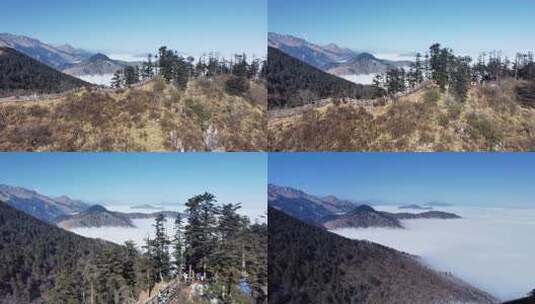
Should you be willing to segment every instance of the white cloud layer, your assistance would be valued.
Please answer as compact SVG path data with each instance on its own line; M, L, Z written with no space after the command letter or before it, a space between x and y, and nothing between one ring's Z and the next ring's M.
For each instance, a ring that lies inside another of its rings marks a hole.
M134 54L122 53L116 53L112 54L107 54L107 56L111 59L115 60L119 60L129 62L147 61L147 56L145 55Z
M154 219L135 219L131 221L135 226L135 228L121 227L80 228L70 229L70 231L86 237L104 239L119 244L124 244L124 241L133 240L140 249L143 244L147 236L154 237ZM169 210L177 211L177 205L165 204L151 204L151 205L162 209L139 209L131 208L132 205L104 205L109 210L121 212L129 212L152 213L164 210ZM260 222L264 222L266 220L258 217L266 212L263 210L252 208L241 208L240 214L248 216L253 223L256 218ZM167 234L171 238L173 234L174 219L168 217L166 225Z
M369 74L365 74L351 75L346 75L340 76L343 78L354 83L361 84L366 84L368 85L373 83L373 80L377 74L378 73L373 73Z
M98 85L110 86L111 85L111 81L114 75L112 74L105 74L101 75L95 74L97 75L90 75L76 76L79 78L87 82L92 83Z
M503 300L508 300L524 296L535 287L534 273L535 267L534 259L535 255L535 209L518 209L462 207L446 207L437 209L458 213L463 219L445 220L407 220L402 222L406 229L369 228L365 229L340 229L333 232L352 239L365 239L407 252L421 256L424 261L437 270L451 272L472 285L484 290ZM393 206L373 206L378 209L397 212L414 210L401 210Z

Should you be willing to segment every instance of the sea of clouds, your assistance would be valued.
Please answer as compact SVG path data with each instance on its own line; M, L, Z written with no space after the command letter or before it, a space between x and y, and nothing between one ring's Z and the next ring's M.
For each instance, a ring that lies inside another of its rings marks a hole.
M111 86L111 81L114 75L115 74L105 74L99 75L101 74L97 74L93 75L88 75L76 76L79 78L85 81L93 84L107 86Z
M339 229L332 232L353 239L365 239L420 256L424 262L436 270L450 272L474 286L486 291L502 300L508 300L524 296L535 287L535 262L535 209L492 208L474 207L442 207L434 209L456 213L464 218L447 220L431 219L406 220L402 222L406 229L371 228L363 229ZM379 210L394 212L422 212L422 210L399 209L394 206L373 206Z
M104 227L78 228L70 229L70 231L86 237L97 238L113 242L119 244L124 244L124 242L130 240L135 242L138 248L144 245L147 237L154 238L154 218L148 219L137 219L131 220L135 227ZM153 213L164 210L172 211L183 210L182 206L175 204L150 204L159 209L146 209L132 208L132 205L117 204L115 205L106 204L103 206L112 211L134 213L132 212L149 213ZM240 214L248 216L252 222L257 221L261 223L265 222L264 214L266 209L256 208L252 206L245 206L240 212ZM168 218L165 224L166 232L171 239L174 232L174 218Z
M373 73L369 74L360 74L346 75L340 76L343 78L354 83L358 84L371 85L373 82L373 80L377 74L378 73Z

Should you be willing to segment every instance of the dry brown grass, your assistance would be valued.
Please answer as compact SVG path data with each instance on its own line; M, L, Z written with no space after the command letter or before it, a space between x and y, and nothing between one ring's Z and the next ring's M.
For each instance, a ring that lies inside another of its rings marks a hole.
M437 88L431 87L398 99L394 103L376 107L368 111L353 105L330 105L312 110L301 115L270 119L268 131L269 145L270 149L276 151L528 151L535 150L535 109L525 106L517 99L516 88L524 83L508 79L498 84L486 84L471 89L467 101L462 103L447 93L438 93Z
M180 91L158 79L138 88L108 92L84 91L69 94L58 100L43 100L36 102L6 102L0 104L0 150L5 151L206 151L251 151L266 150L266 107L258 99L248 96L261 96L266 87L252 82L249 94L243 97L225 95L222 84L223 80L217 78L211 81L203 80L192 80L185 91Z

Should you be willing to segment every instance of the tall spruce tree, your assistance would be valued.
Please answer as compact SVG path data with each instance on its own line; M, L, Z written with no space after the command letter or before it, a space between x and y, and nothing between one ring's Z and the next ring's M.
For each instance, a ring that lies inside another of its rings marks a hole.
M212 194L208 193L196 196L188 200L186 204L186 212L188 216L188 223L185 228L184 235L186 244L185 257L186 265L191 267L194 272L206 274L210 256L213 251L216 239L215 236L215 230L217 209L214 204L215 198Z
M122 70L117 70L114 74L114 75L111 81L111 87L114 88L120 88L122 87L124 82Z
M157 274L158 274L158 281L163 281L169 279L171 266L170 261L169 248L170 242L167 236L165 227L166 219L164 215L161 212L155 219L153 226L155 229L155 238L151 241L153 263Z
M178 212L174 223L174 228L175 232L174 237L172 243L174 251L173 252L174 262L174 266L176 274L179 277L179 279L184 269L184 248L183 231L182 215Z

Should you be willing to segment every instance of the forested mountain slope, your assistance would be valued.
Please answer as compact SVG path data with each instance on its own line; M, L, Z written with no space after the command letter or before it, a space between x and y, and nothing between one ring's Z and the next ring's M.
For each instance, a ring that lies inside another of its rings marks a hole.
M372 303L376 304L397 303L427 304L432 303L496 303L496 300L486 293L473 287L450 275L434 271L421 264L416 257L371 242L350 240L324 230L299 221L275 209L269 208L269 287L270 303Z
M57 93L85 86L89 87L93 85L76 78L62 73L46 65L11 48L5 47L0 47L0 97L11 95L24 95L50 93Z
M371 86L359 85L333 75L311 66L299 60L288 55L276 48L269 47L268 52L268 108L294 107L329 97L339 97L368 98L372 96L374 92Z
M107 249L117 249L121 247L104 241L85 238L43 222L11 207L0 201L0 303L41 303L50 296L50 291L58 282L60 273L73 269L82 265L91 257Z

